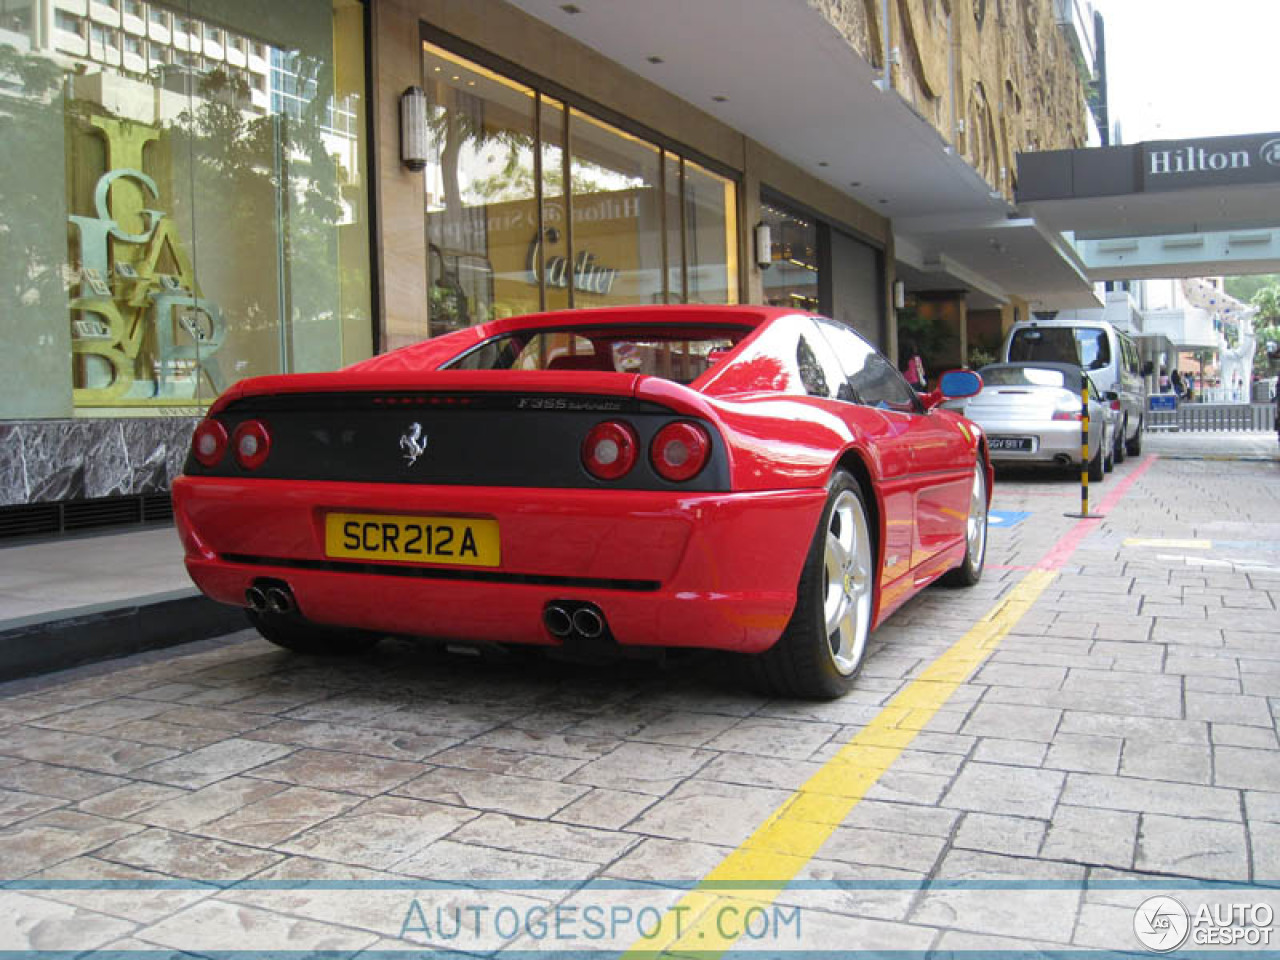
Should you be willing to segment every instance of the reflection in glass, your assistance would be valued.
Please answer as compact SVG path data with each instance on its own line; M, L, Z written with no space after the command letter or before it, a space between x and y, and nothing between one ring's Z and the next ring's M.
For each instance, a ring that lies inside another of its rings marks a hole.
M430 334L435 335L499 317L537 310L539 293L535 276L530 276L529 259L538 233L534 155L534 91L430 45L424 45L423 74L427 97L431 152L426 170Z
M815 312L819 311L818 261L817 256L818 241L816 224L808 218L774 203L764 202L762 206L762 221L771 228L772 244L772 266L763 274L766 304Z
M430 159L424 174L426 186L430 333L435 335L496 317L547 309L672 302L737 302L736 184L667 150L432 43L423 42L423 76L429 104Z
M618 304L650 304L663 302L660 173L661 156L657 147L572 109L571 168L573 195L573 282L576 307Z
M532 265L534 279L540 275L544 278L545 310L564 309L571 307L568 263L570 255L569 244L568 214L564 191L565 175L564 167L565 153L562 146L565 135L565 105L542 95L541 99L542 216L543 237L538 252L541 266Z
M692 303L736 303L738 282L736 189L733 182L686 160L684 165L684 224L688 266L688 287L685 300Z

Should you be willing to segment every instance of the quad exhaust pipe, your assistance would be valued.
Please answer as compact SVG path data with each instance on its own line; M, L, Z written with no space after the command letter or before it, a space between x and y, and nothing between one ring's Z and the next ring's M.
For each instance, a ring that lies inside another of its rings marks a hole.
M250 586L245 592L245 599L248 607L255 612L260 613L267 611L267 603L266 596L263 590L256 586Z
M607 627L603 612L594 604L571 601L552 601L545 606L543 612L543 623L550 634L559 639L566 639L576 637L590 640L599 638L605 634Z
M257 613L268 613L283 616L291 615L297 612L297 603L288 584L281 582L256 582L245 590L245 601L249 608Z

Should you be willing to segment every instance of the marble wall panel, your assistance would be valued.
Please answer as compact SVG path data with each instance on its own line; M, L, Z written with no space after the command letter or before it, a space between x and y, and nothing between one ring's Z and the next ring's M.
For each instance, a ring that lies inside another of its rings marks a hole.
M174 477L181 473L196 420L189 418L139 418L132 419L17 421L0 424L0 506L55 501L167 492Z
M0 424L0 506L26 503L27 492L25 466L23 454L23 437L21 429L15 424Z

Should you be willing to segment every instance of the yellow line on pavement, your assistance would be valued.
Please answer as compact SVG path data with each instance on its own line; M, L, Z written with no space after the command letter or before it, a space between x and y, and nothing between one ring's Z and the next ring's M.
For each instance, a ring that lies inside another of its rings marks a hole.
M901 691L873 719L695 887L664 915L660 927L633 945L623 956L637 960L671 952L696 951L700 957L716 956L728 950L741 934L741 919L748 909L771 903L817 853L842 822L956 690L985 661L1057 575L1050 570L1033 570L996 606ZM737 921L721 922L727 914Z
M1182 549L1207 550L1212 549L1212 541L1197 539L1132 538L1126 538L1123 542L1123 547L1156 547Z

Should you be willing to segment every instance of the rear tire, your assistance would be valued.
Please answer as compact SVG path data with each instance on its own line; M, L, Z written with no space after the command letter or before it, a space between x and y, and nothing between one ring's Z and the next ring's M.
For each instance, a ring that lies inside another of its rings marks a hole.
M247 610L246 613L250 623L263 638L276 645L297 653L333 656L355 655L372 649L381 639L379 634L352 629L329 627L314 624L297 616Z
M1105 476L1105 470L1103 462L1103 455L1100 449L1090 461L1088 467L1088 477L1091 482L1102 482Z
M796 607L783 634L772 648L747 660L748 671L756 686L775 696L833 700L848 692L865 659L875 598L876 547L860 485L848 472L838 469L830 485L828 499L816 531L799 582Z
M1126 439L1125 446L1128 455L1137 456L1141 454L1142 450L1142 441L1144 426L1144 418L1140 418L1137 430L1131 440Z
M986 472L981 458L975 467L969 514L966 523L966 553L962 564L940 578L939 583L952 587L966 587L974 585L980 581L984 569L988 527L988 506Z

